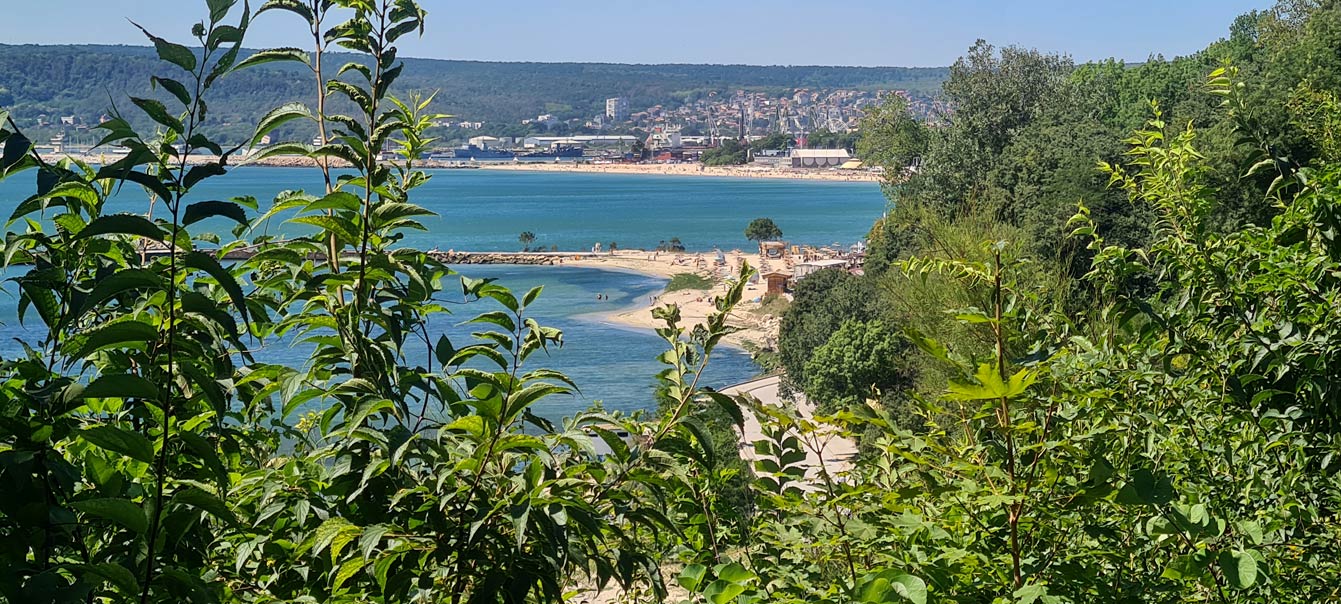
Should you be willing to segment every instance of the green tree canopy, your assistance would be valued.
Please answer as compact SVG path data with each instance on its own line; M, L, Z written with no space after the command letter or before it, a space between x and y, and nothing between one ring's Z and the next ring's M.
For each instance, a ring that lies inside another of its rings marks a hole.
M803 389L807 381L807 363L816 350L825 344L846 320L866 321L876 317L876 292L870 280L860 279L843 270L825 269L797 281L793 294L794 300L782 320L780 328L779 357L787 373L787 379L793 386Z
M857 155L868 164L883 167L889 172L900 174L926 151L929 135L927 126L909 112L907 100L897 94L890 94L879 104L868 108L860 123L860 138L857 144Z
M745 236L748 240L759 242L777 240L783 236L781 229L769 218L756 218L749 223L744 232Z
M829 412L845 410L866 400L878 400L892 394L909 383L906 369L908 349L899 333L890 325L880 320L867 321L849 320L843 322L824 344L815 350L805 364L805 392L809 398L817 403L820 410Z

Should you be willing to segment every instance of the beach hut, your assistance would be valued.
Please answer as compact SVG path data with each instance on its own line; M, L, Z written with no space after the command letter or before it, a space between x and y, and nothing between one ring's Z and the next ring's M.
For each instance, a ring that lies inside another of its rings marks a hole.
M780 295L784 293L788 282L791 279L792 275L786 272L773 270L764 274L763 278L766 282L766 295Z
M760 243L761 253L765 258L779 259L784 257L787 243L778 241L764 241Z

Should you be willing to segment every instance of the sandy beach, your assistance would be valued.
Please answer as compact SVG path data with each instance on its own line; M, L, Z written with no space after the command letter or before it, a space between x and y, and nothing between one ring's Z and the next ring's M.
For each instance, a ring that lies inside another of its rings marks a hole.
M479 162L478 167L485 170L564 172L610 174L633 174L677 176L778 179L838 182L881 182L882 174L860 170L814 169L793 169L789 167L774 167L758 165L710 167L695 163L671 164L646 163L640 164L597 164L514 162Z
M814 169L799 169L761 165L711 167L696 163L675 163L606 164L563 162L472 162L468 164L458 161L420 160L415 165L425 169L476 169L496 171L555 172L594 174L630 174L676 176L773 179L827 182L882 182L883 174L862 170ZM284 167L318 167L313 159L297 156L277 156L255 161L239 156L231 159L231 166ZM112 152L86 154L69 154L64 156L98 164L104 164L121 159L124 155ZM187 163L194 164L217 161L216 157L204 155L191 155ZM332 167L347 168L345 161L332 161Z
M608 255L566 259L562 266L574 266L627 271L668 278L680 273L690 273L717 279L717 284L710 290L683 290L661 294L652 299L645 300L635 307L617 310L603 317L612 323L651 330L664 325L653 317L653 307L677 304L681 311L683 327L691 331L695 325L705 324L708 316L715 311L714 298L724 294L728 287L722 276L738 274L741 263L746 261L754 268L784 268L783 262L775 259L767 261L759 254L734 251L724 253L727 263L725 267L711 268L712 254L621 251ZM729 345L745 349L773 349L776 345L781 318L760 312L761 302L766 292L766 284L761 280L746 286L742 302L730 315L728 324L741 330L723 340Z

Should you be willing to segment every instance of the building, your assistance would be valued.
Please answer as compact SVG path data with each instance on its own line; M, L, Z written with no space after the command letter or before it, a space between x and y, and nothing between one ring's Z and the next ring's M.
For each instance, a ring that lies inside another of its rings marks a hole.
M647 147L654 150L669 149L679 149L683 147L683 142L680 132L678 128L654 128L646 143Z
M547 136L535 136L525 137L520 144L527 148L546 148L560 145L569 146L630 146L640 138L630 135L578 135L561 137Z
M766 284L766 295L780 295L785 293L787 285L792 276L785 272L773 270L763 274L762 277Z
M846 149L797 149L792 151L791 162L793 168L838 168L853 158Z
M617 123L626 121L629 117L629 101L624 96L606 99L606 109L605 116L610 120Z
M468 144L481 148L481 149L498 148L499 146L500 139L490 136L478 136L469 139Z
M795 265L793 275L794 279L799 280L822 270L831 269L846 269L850 261L839 259L834 259L832 260L821 260L799 263Z

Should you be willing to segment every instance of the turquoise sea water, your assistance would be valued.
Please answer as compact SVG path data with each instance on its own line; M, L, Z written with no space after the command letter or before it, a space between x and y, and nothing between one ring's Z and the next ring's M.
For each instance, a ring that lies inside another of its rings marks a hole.
M791 243L821 245L836 243L849 245L863 238L887 204L877 184L681 176L494 171L490 170L437 170L427 185L415 191L415 202L440 215L425 221L429 233L409 233L406 243L426 249L485 251L518 251L518 234L525 230L537 234L536 246L556 246L565 251L590 249L593 244L616 242L622 249L653 248L661 241L678 236L690 251L750 247L742 232L749 221L762 216L774 219ZM247 195L258 199L263 209L280 190L321 191L320 172L301 168L242 168L198 185L188 202ZM16 182L0 182L0 201L8 208L33 191L31 171ZM145 212L143 191L129 186L109 204L109 212ZM272 235L291 231L294 226L269 225Z
M418 191L417 202L441 214L428 222L429 232L407 236L407 244L427 249L516 250L516 233L527 229L537 234L537 243L572 250L615 241L625 248L653 245L677 235L692 250L749 246L741 232L750 219L761 216L773 217L793 243L851 243L861 239L885 206L878 186L867 183L837 183L628 175L496 172L480 170L437 171L431 183ZM665 349L652 332L607 324L600 315L640 304L666 285L663 279L622 272L569 267L458 266L468 277L497 279L520 294L539 284L546 288L534 310L537 320L565 331L564 348L532 357L532 366L557 369L569 375L583 391L577 396L549 399L537 411L553 419L577 412L600 400L607 408L629 411L654 407L655 374L663 367L654 359ZM320 187L320 173L305 169L256 168L237 170L195 190L195 201L251 194L264 203L282 190ZM720 387L750 379L758 371L745 353L724 348L711 364L705 384ZM10 357L21 350L18 340L31 341L33 335L18 325L12 285L7 283L0 296L0 355ZM0 181L0 210L6 215L33 190L26 173L24 180ZM473 329L458 324L487 307L473 304L431 326L459 340ZM143 194L128 187L110 206L109 211L144 212ZM301 362L305 355L278 342L265 347L260 356L267 361ZM607 294L610 300L597 301L597 294Z

